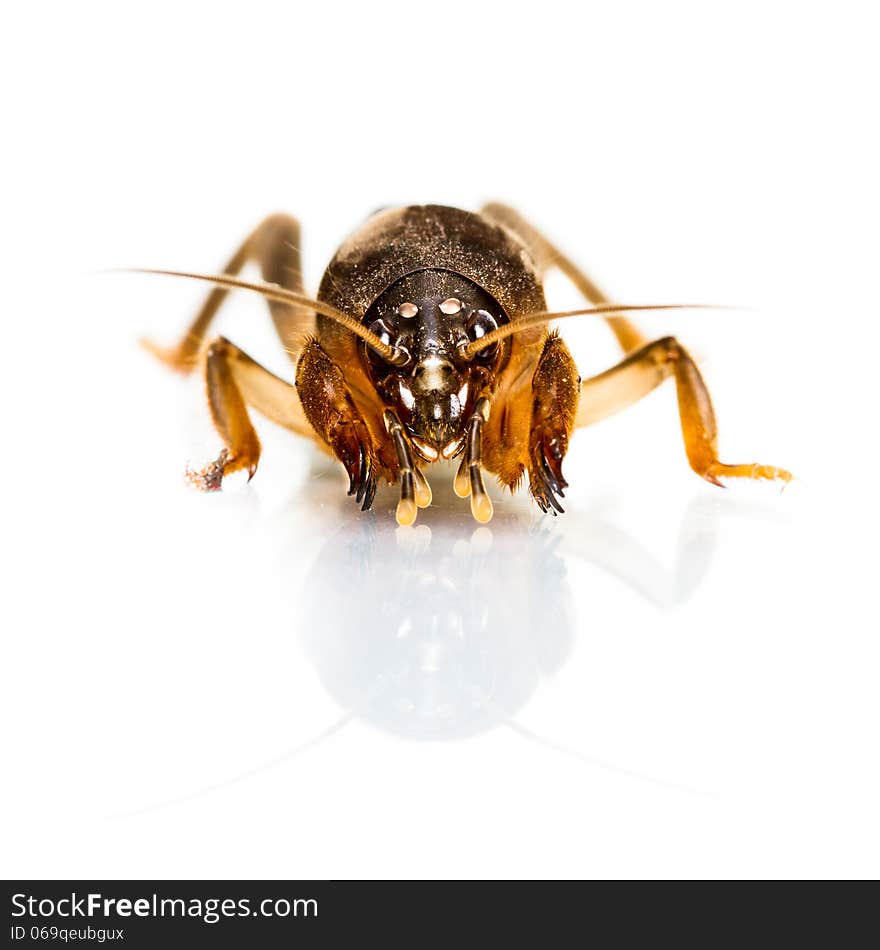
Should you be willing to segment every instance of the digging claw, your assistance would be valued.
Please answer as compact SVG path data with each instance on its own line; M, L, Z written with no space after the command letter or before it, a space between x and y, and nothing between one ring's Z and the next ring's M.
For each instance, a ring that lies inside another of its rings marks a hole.
M340 442L337 447L337 452L349 476L349 486L347 494L353 496L363 511L369 510L372 505L377 488L377 475L369 454L361 439L357 439L356 445L353 440L344 443Z
M557 499L556 494L562 496L562 492L555 488L546 479L544 483L535 495L539 505L545 513L551 513L554 517L559 513L564 513L564 509Z
M363 503L361 507L361 511L368 511L372 506L377 488L377 479L371 471L364 488L363 497Z
M359 425L345 425L338 429L333 440L333 446L349 477L348 496L354 496L356 502L366 510L370 507L376 488L376 477L365 430Z
M368 477L368 464L364 461L359 467L360 472L357 483L355 497L356 503L361 503L366 489Z
M365 458L363 446L359 442L358 447L358 456L354 464L350 465L343 460L348 471L350 481L348 493L349 496L354 495L362 483L362 479L365 466Z
M533 498L544 513L549 513L554 516L565 511L557 499L564 497L564 490L569 486L562 473L562 463L564 452L559 439L548 432L537 433L533 443L531 456L532 462L530 474L531 490Z
M561 471L561 454L558 456L554 453L549 454L546 447L541 450L539 460L540 468L545 481L551 491L564 498L564 489L568 487L568 483L564 478Z

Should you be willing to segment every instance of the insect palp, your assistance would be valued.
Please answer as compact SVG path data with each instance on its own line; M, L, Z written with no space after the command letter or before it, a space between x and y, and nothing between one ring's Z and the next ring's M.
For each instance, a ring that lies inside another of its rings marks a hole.
M415 493L416 503L419 508L425 508L429 507L432 501L432 492L426 478L418 466L414 466L413 472L415 480Z
M431 499L431 492L427 481L414 463L402 424L396 414L391 410L386 409L382 416L386 430L393 441L399 464L400 496L396 511L396 519L401 526L409 526L415 522L418 508L429 506Z
M454 480L453 487L456 494L460 497L470 496L472 514L477 521L484 524L491 520L493 513L493 504L486 491L482 476L482 430L490 415L490 403L486 397L481 397L477 402L469 422L466 437L466 449Z

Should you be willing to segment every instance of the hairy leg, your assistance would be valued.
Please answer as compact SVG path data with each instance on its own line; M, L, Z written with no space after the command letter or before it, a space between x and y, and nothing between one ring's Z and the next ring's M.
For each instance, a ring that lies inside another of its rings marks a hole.
M365 411L358 405L340 369L330 358L317 341L311 339L304 348L297 364L296 387L305 414L313 429L343 464L350 479L349 491L366 511L371 507L379 478L384 477L391 482L396 481L399 473L397 450L387 431L381 416L378 425L370 425Z
M580 380L575 363L562 339L553 333L548 339L532 382L533 403L528 466L530 490L535 501L544 512L564 512L556 496L563 497L567 483L563 477L561 467L575 423L579 397Z
M675 378L682 432L687 456L691 468L700 476L716 485L720 485L719 477L735 477L789 481L793 475L784 469L755 463L730 465L719 461L717 453L717 424L709 392L693 359L674 337L665 337L644 346L607 371L582 383L580 404L576 421L577 426L588 425L622 410L640 399L670 376Z

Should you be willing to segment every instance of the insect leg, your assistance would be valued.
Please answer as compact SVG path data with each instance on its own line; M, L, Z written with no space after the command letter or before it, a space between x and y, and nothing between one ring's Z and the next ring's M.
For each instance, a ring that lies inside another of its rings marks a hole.
M396 480L399 463L394 443L385 430L380 408L376 420L373 405L357 401L342 371L316 340L310 340L304 348L297 365L296 386L304 412L315 433L321 438L343 464L349 476L349 494L354 495L365 511L372 506L379 478L383 476L392 482Z
M394 443L399 464L400 496L396 512L396 517L399 524L405 526L411 525L415 522L418 508L429 507L431 500L431 493L427 481L414 462L410 446L406 438L402 424L396 414L390 410L386 410L383 417L386 428Z
M688 461L694 472L717 486L721 477L735 477L789 481L793 475L784 469L755 463L730 465L720 462L717 455L717 424L710 396L699 370L690 355L674 337L664 337L641 348L607 371L582 383L580 404L576 422L578 426L590 424L618 412L640 399L670 376L675 378L682 432Z
M554 514L564 511L556 496L563 497L567 483L562 474L561 465L568 447L569 438L574 426L578 403L580 382L576 366L565 344L559 336L552 334L547 340L532 381L532 413L529 446L528 470L531 494L542 511Z
M590 303L597 305L612 302L590 278L516 210L502 204L491 203L481 208L481 214L512 231L525 243L541 274L545 274L551 267L557 267L571 281ZM644 345L648 341L628 318L615 316L604 318L615 335L625 354Z
M310 434L301 417L293 387L267 370L225 338L219 337L212 342L207 351L205 371L209 407L216 429L225 443L219 458L199 471L187 470L188 480L203 490L219 490L224 475L247 468L252 478L260 457L260 444L247 411L248 403L276 423L303 435Z
M472 514L479 523L486 523L491 520L493 513L493 505L486 491L482 476L482 466L483 462L482 445L483 428L490 415L490 403L486 397L482 397L477 402L468 424L466 448L454 481L454 490L459 497L470 495Z
M223 273L236 276L248 262L254 262L260 266L264 280L301 294L303 287L300 254L300 226L295 218L280 213L267 218L257 227L226 264ZM164 348L145 340L146 347L170 367L181 372L190 372L194 367L212 321L228 293L228 289L217 287L211 291L202 307L181 339L175 346ZM304 308L276 301L268 301L271 315L281 342L293 359L301 347L304 336L314 329L314 314Z

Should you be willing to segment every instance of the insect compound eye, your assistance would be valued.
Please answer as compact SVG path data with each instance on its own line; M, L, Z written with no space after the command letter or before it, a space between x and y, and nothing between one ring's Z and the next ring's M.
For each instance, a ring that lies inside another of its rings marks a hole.
M418 314L419 310L418 306L411 302L404 302L398 307L397 312L400 316L406 319L412 319Z
M374 334L384 343L394 348L395 352L394 356L388 360L392 365L400 367L408 364L411 360L411 355L408 349L401 344L399 335L380 317L369 325L369 330ZM380 358L377 353L375 358Z
M446 315L453 315L459 312L462 308L462 302L457 298L448 298L439 304L439 308L442 313Z
M388 345L394 345L395 339L395 334L383 319L377 319L370 324L369 329L376 336L384 343Z
M480 310L473 313L467 323L467 329L470 339L475 341L480 339L493 330L497 329L498 323L494 317L487 311ZM482 351L477 355L486 358L494 357L498 344L496 342Z

